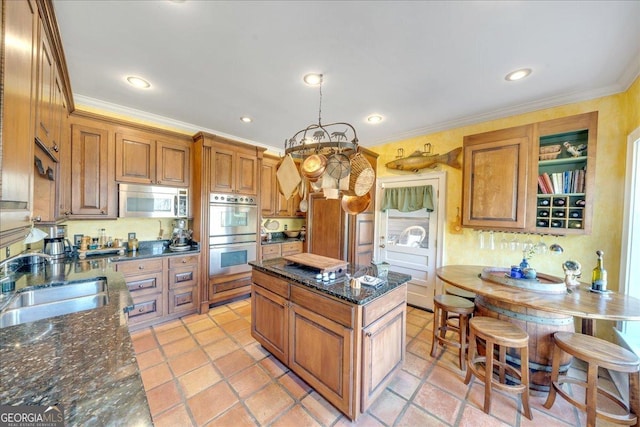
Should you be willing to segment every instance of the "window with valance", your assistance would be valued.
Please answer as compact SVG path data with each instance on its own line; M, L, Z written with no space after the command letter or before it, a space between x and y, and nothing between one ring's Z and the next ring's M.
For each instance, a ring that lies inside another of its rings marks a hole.
M410 212L424 209L428 212L433 212L434 208L432 190L432 185L426 185L422 186L407 187L391 188L385 188L381 208L382 212L391 209L395 209L401 212Z

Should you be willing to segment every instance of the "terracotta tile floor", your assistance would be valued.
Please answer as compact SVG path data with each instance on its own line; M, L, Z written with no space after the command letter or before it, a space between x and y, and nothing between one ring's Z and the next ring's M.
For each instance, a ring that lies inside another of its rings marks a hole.
M519 399L494 390L490 416L482 411L483 385L476 380L466 387L463 382L464 377L457 365L457 353L453 350L441 350L435 359L430 354L433 313L408 306L406 363L372 407L354 423L350 421L258 344L250 335L251 301L247 299L214 308L204 315L193 315L133 333L133 342L154 423L157 427L198 426L347 426L351 425L366 426L580 426L585 424L585 415L559 397L550 411L543 408L545 396L531 396L533 422L521 416ZM578 365L571 370L585 378ZM608 425L598 420L598 426Z

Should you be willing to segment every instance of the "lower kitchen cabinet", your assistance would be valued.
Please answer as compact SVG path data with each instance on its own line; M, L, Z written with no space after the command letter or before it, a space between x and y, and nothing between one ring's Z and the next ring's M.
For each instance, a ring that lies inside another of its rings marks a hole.
M333 405L353 420L366 410L384 389L397 370L401 369L405 357L406 337L406 285L401 286L365 305L358 305L332 297L272 275L254 270L252 276L252 336L265 348L306 382Z
M169 257L161 257L141 260L121 261L116 264L116 270L123 274L134 303L134 308L128 314L128 321L131 330L140 329L197 311L198 295L198 254Z
M168 314L182 314L186 312L192 312L196 310L198 306L198 277L199 273L198 264L199 254L190 255L175 257L170 257L168 260L169 271Z
M261 248L261 259L266 260L297 254L303 252L303 241L293 241L291 242L277 243L262 245Z

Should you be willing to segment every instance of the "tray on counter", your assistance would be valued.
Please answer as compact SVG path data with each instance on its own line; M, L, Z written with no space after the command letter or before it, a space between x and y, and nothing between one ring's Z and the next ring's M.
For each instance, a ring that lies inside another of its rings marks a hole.
M87 250L78 250L78 255L79 259L83 259L87 257L87 256L113 254L117 253L119 255L124 255L126 249L123 247L119 247L117 248L106 248Z

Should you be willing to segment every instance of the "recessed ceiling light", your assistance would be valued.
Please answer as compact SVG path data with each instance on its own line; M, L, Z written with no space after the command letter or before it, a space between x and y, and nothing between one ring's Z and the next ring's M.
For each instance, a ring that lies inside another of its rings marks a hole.
M526 77L530 74L532 70L529 68L524 68L526 69L521 69L511 72L505 76L505 80L510 81L514 81L522 79Z
M318 73L308 73L310 74L306 74L303 78L303 81L308 85L314 86L320 84L323 80L323 75Z
M383 117L381 115L377 114L373 114L367 117L367 122L371 123L372 124L376 124L382 121L383 119Z
M239 118L241 119L240 120L244 123L251 123L253 121L252 118L251 118L247 116L243 116Z
M128 83L137 88L144 89L151 87L151 84L147 81L139 77L133 76L128 76L126 79Z

